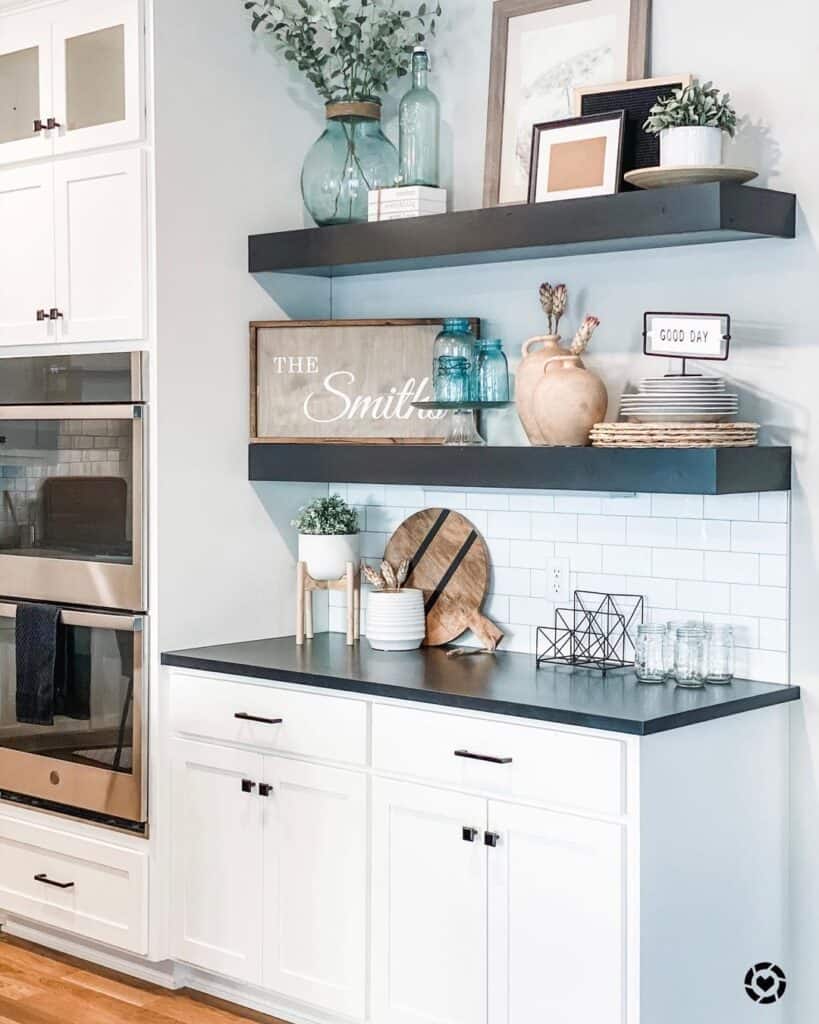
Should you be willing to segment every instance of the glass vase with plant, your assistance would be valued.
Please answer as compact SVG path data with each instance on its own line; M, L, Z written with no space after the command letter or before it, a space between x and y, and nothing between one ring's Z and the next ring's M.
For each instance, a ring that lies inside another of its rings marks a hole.
M252 31L267 34L287 62L293 63L326 102L327 126L306 157L301 176L302 194L308 211L319 226L368 220L368 190L394 185L399 171L397 151L380 129L381 98L394 78L407 76L411 65L413 48L434 33L441 7L422 3L413 12L396 4L394 0L243 0L245 9L250 13Z
M644 125L646 133L660 135L661 166L716 166L722 163L723 142L725 134L733 139L737 129L737 115L728 94L723 94L709 82L702 84L695 80L691 84L674 90L667 96L661 97L651 109Z

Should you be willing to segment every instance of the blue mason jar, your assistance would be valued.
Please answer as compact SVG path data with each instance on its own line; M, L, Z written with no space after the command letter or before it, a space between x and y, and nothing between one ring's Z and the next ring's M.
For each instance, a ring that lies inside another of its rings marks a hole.
M449 400L443 398L438 394L437 383L439 372L439 361L445 357L461 358L466 361L467 393L461 401L469 401L475 398L471 383L474 379L477 356L477 343L468 318L449 318L444 320L442 328L435 340L433 355L433 373L436 384L436 399L440 401Z
M502 348L502 341L498 339L488 339L477 342L477 353L474 390L476 399L483 402L508 402L510 398L508 363Z
M434 385L436 401L442 402L463 403L468 402L471 396L469 363L463 356L444 355L437 359Z

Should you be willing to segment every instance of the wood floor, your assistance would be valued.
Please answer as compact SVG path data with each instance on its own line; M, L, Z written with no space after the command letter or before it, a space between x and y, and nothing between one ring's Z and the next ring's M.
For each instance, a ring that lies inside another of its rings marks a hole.
M285 1024L275 1019L183 990L174 992L120 975L15 939L0 936L0 1024L234 1024L250 1021L266 1024Z

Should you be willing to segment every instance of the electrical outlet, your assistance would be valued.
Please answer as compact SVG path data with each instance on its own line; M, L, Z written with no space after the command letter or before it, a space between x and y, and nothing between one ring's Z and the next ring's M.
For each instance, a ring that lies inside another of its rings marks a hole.
M570 597L569 590L569 578L570 568L569 559L565 557L550 557L546 563L547 580L546 589L546 596L549 601L567 603Z

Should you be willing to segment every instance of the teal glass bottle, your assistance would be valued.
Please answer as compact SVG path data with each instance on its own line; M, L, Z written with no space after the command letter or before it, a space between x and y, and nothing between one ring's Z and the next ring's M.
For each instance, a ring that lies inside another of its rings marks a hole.
M435 340L433 354L433 375L435 383L436 400L443 401L453 400L449 396L445 397L439 390L439 384L454 369L451 363L444 364L448 374L441 374L441 361L452 358L464 360L462 368L468 382L462 399L468 401L475 399L472 389L472 384L475 380L475 371L477 352L477 344L468 318L449 318L444 320L442 328Z
M476 381L474 388L476 399L483 402L508 402L510 398L508 366L507 360L502 348L502 342L499 338L478 341L476 365Z
M412 60L412 86L401 101L399 109L399 149L401 185L439 187L439 153L440 111L438 99L428 86L429 58L426 50L422 47L415 47Z

